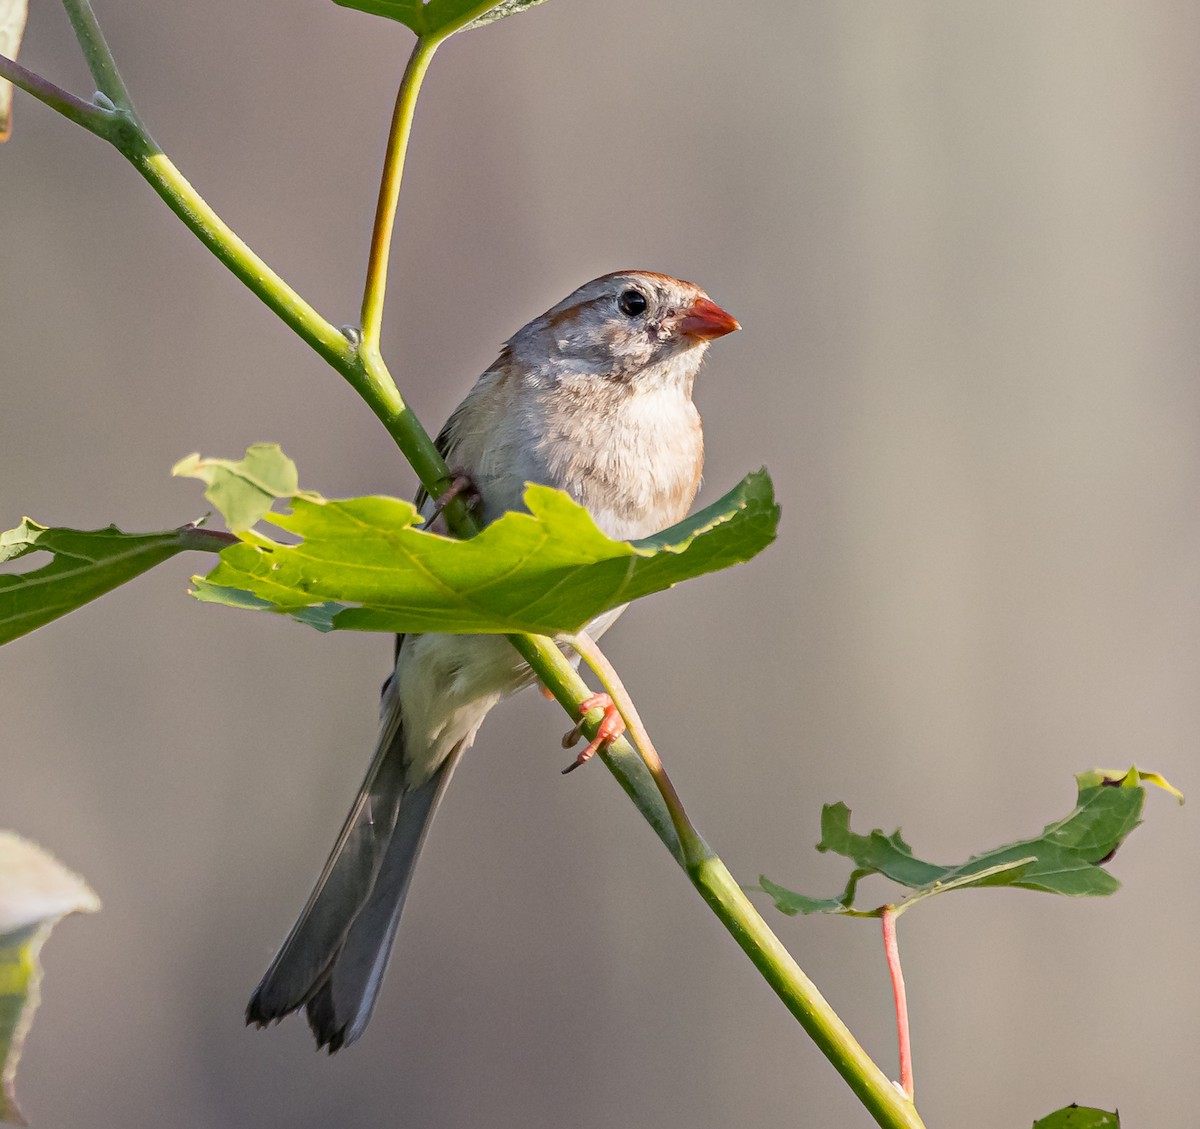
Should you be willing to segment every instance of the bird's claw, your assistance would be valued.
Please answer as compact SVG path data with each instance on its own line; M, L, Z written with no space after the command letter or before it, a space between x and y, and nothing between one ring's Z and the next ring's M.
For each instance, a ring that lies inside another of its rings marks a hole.
M436 500L434 508L425 521L425 527L429 528L442 514L446 506L456 498L461 496L465 499L468 509L472 509L478 504L480 497L471 478L466 474L455 472L449 486Z
M598 726L594 737L587 746L572 763L562 770L563 774L569 773L587 762L601 749L623 734L627 726L608 693L600 693L592 696L579 703L580 720L562 739L563 748L571 748L577 743L581 735L586 715L594 709L603 709L604 715Z

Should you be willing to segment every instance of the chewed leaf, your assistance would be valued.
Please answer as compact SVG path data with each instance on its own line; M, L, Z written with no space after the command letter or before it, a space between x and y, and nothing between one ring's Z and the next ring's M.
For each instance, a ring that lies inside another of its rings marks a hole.
M50 559L41 567L27 572L0 572L0 645L14 640L76 609L185 550L219 547L221 534L208 534L193 524L178 529L152 533L125 533L114 526L89 531L43 526L27 518L16 528L0 534L0 565L37 553L49 553Z
M170 471L174 476L198 478L206 483L205 498L222 513L230 530L240 532L250 529L268 512L276 499L296 494L298 487L298 477L295 464L285 456L276 444L257 444L250 446L242 460L202 459L197 453L180 460Z
M25 1124L15 1100L14 1081L21 1050L38 1004L41 974L38 953L56 922L69 913L98 911L100 902L84 881L37 846L12 833L0 831L0 1120L21 1125Z
M1132 769L1124 773L1084 772L1077 777L1077 805L1066 817L1045 826L1039 835L974 855L958 865L945 866L918 859L898 831L888 835L877 829L863 836L850 830L850 810L842 803L825 805L822 814L822 837L817 850L842 855L854 864L849 885L841 898L818 898L802 895L762 878L760 887L774 898L777 908L786 913L879 913L883 906L866 912L853 906L858 880L871 874L886 877L911 891L895 908L901 912L923 899L957 889L1002 886L1019 887L1070 896L1100 896L1113 893L1120 884L1103 866L1139 822L1145 795L1141 780L1148 780L1180 795L1156 774Z
M603 612L686 579L751 559L774 539L779 514L769 476L761 471L748 477L721 500L657 536L634 542L614 541L599 530L587 511L563 492L532 483L526 487L526 512L507 513L466 542L425 532L416 509L408 502L382 496L329 501L315 494L277 491L293 507L290 514L268 514L265 520L299 539L299 544L282 544L259 532L242 530L240 543L223 551L219 563L207 576L194 579L194 595L204 601L282 613L322 630L367 630L393 632L512 633L554 634L575 631ZM213 465L221 470L242 465L219 460L196 460L187 471L203 477ZM239 522L249 515L244 498L236 497ZM220 507L230 497L212 492L209 498Z
M817 846L818 851L835 853L851 859L867 873L878 873L903 885L915 888L938 879L946 873L946 868L924 862L916 858L898 830L888 836L878 829L865 836L853 833L850 828L850 810L843 802L823 806L821 823L823 836Z
M773 898L776 908L789 916L819 914L841 914L853 916L874 916L874 911L862 911L852 908L858 881L870 873L864 870L854 870L842 895L828 898L817 898L803 895L787 889L760 875L759 889Z
M1135 766L1127 770L1095 769L1077 776L1077 780L1081 787L1097 784L1130 788L1139 787L1142 782L1150 783L1174 796L1181 805L1186 801L1182 792L1176 788L1159 773L1140 770Z

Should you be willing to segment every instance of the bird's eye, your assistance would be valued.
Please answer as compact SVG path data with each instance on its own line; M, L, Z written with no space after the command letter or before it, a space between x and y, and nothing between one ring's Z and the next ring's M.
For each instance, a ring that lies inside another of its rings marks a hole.
M628 317L636 317L645 312L648 306L647 297L636 289L628 289L620 294L617 302L619 310Z

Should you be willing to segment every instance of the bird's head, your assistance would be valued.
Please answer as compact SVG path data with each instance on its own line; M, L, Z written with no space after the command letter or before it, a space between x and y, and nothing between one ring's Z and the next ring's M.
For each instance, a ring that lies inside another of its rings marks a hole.
M620 271L590 281L517 333L508 344L516 358L539 370L539 376L593 376L635 384L673 380L685 380L688 389L710 341L741 328L738 322L694 284L660 274L642 271Z

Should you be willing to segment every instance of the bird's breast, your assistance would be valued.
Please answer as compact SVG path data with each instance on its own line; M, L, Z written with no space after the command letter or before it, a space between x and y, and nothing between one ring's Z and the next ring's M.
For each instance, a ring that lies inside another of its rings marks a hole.
M636 390L616 382L592 381L582 389L556 390L542 405L544 417L532 450L545 469L545 481L564 490L588 509L604 533L617 539L635 539L656 533L685 517L699 486L703 462L703 438L699 414L688 396L677 387Z

